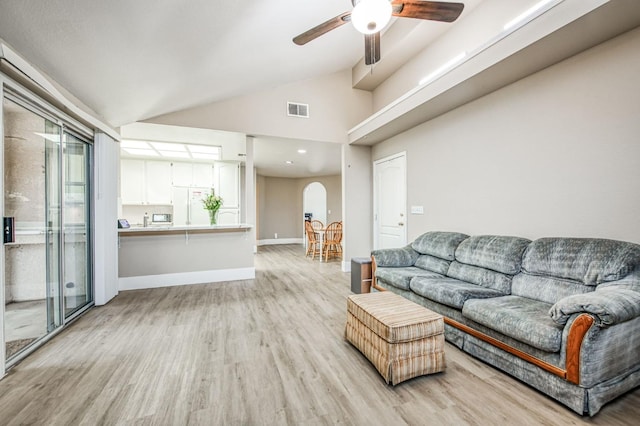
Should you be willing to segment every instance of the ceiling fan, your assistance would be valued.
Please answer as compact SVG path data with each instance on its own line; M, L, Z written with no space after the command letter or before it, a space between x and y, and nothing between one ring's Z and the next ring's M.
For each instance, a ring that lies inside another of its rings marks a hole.
M464 9L464 4L460 3L431 1L365 0L351 0L354 7L352 11L345 12L312 28L293 38L293 42L298 45L303 45L332 30L339 27L348 22L352 22L355 28L365 36L365 65L373 65L380 60L380 32L388 23L391 16L448 22L452 22L456 20Z

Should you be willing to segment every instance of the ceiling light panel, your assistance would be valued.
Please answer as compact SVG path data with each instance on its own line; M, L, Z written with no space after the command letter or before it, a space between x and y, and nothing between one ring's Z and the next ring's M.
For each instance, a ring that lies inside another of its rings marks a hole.
M190 158L190 157L189 153L185 152L173 151L168 151L160 150L158 151L163 157L174 158Z
M152 146L159 151L165 151L182 152L186 152L185 146L182 144L175 143L155 142L151 142Z
M195 152L197 153L191 153L191 157L194 159L214 160L218 160L220 158L219 154L215 154L199 153Z
M124 140L124 139L120 141L121 148L125 148L144 149L151 149L150 145L146 142L145 141L131 140Z
M159 156L158 152L154 151L156 150L148 149L127 148L123 148L124 151L128 153L133 155L146 156L150 156L155 157Z
M190 145L186 145L187 149L192 153L218 154L219 156L220 151L220 147L218 146L193 145L192 145L188 144Z
M166 142L147 141L134 140L121 140L121 148L124 153L140 156L155 157L161 156L168 159L206 160L210 161L221 160L221 146L174 143Z

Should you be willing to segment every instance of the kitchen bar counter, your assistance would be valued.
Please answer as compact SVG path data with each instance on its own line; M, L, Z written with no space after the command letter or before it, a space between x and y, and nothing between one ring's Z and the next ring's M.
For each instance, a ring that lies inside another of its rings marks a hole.
M188 233L210 233L233 232L247 232L252 229L252 225L246 224L235 224L231 225L196 225L180 226L158 225L153 225L146 227L134 227L123 229L118 229L119 236L156 235L183 234Z
M233 225L193 226L170 226L154 225L146 227L133 227L125 229L118 229L119 267L119 290L128 290L192 284L252 279L256 277L253 259L255 240L252 224L235 224Z

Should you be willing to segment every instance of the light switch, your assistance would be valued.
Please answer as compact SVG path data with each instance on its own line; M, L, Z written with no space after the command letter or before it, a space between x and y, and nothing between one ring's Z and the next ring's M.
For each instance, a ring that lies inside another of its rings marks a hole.
M411 206L411 214L424 214L424 210L423 206Z

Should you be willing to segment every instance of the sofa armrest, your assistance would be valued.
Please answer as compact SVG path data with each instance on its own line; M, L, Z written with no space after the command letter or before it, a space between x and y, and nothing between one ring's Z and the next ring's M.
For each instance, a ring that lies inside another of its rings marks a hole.
M581 313L586 313L592 315L597 326L604 327L624 322L640 316L640 293L626 288L607 287L593 292L569 296L562 299L553 305L549 312L553 320L560 324L566 324L571 315Z
M414 265L420 254L409 245L402 248L378 249L371 252L372 257L375 258L376 265L379 267L406 267Z

